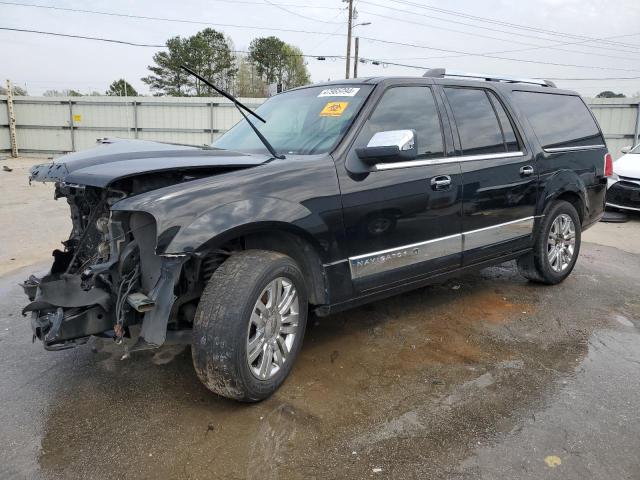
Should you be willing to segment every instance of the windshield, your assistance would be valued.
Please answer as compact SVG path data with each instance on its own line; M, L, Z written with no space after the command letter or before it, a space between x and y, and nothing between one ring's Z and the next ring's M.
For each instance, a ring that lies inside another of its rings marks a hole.
M280 94L269 99L255 111L268 122L264 123L252 118L254 124L279 154L299 154L306 155L324 153L332 149L346 131L366 98L373 88L369 85L338 85L329 87L311 87ZM211 145L218 148L254 153L265 153L266 149L248 123L243 119Z
M639 143L632 149L627 153L637 154L640 154L640 143Z

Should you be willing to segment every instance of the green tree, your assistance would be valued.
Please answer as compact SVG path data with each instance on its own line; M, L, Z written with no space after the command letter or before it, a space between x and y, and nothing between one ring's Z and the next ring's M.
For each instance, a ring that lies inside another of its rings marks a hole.
M153 58L155 65L147 66L152 74L142 79L156 95L187 96L204 96L217 95L213 90L181 69L180 65L186 65L204 77L223 88L228 89L232 84L237 71L232 52L231 42L223 34L212 29L207 28L188 38L184 38L177 36L166 41L167 50L154 54Z
M284 88L288 89L309 84L310 82L310 75L300 49L287 43L284 48L285 56L285 65L283 73L283 80Z
M191 87L191 82L187 73L180 69L180 65L184 63L186 56L188 40L177 36L171 38L166 42L167 50L155 53L153 57L155 65L147 67L153 74L143 78L142 81L150 86L155 95L187 96Z
M596 95L596 98L625 98L625 95L621 93L617 94L612 91L603 91Z
M252 40L249 47L249 58L255 65L257 72L263 79L267 83L280 82L282 75L282 69L284 61L283 53L286 43L274 36L269 37L263 37Z
M105 93L109 96L137 96L138 94L136 90L124 79L121 79L113 81Z
M237 68L232 50L232 41L219 32L208 27L188 39L186 63L192 69L215 85L227 90L231 90L237 73ZM213 96L218 95L215 91L199 80L192 78L195 96Z
M235 85L234 92L237 96L244 97L261 97L265 95L266 89L266 85L261 76L257 73L255 65L243 56L238 56L236 62L238 69Z
M249 59L255 64L257 72L267 84L277 83L282 84L284 90L307 84L310 80L310 76L300 49L294 46L287 44L275 36L255 38L250 44L249 49Z

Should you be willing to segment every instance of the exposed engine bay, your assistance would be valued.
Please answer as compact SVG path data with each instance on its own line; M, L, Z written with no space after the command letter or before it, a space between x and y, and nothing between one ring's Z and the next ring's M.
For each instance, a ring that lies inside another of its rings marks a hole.
M205 283L213 272L229 253L225 251L206 251L188 254L156 255L156 221L147 213L110 210L115 203L130 196L212 175L220 169L200 169L195 172L186 169L181 171L155 172L118 180L105 188L56 182L55 199L65 198L69 205L73 227L69 238L62 242L63 248L52 251L53 263L49 272L41 278L32 275L22 285L31 302L23 310L23 314L30 314L34 340L39 338L47 350L61 350L86 343L93 336L113 339L116 343L124 343L128 351L159 347L170 336L188 338L199 298ZM132 339L129 347L124 339Z

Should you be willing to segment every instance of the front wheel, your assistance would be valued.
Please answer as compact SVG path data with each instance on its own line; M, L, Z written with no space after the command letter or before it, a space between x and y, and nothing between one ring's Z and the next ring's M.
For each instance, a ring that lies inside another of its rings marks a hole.
M550 206L544 217L534 242L533 250L517 260L518 268L521 274L527 279L541 283L550 284L556 284L568 277L575 265L579 253L581 240L581 226L579 217L575 208L571 203L564 201L557 201Z
M198 376L206 387L217 394L240 401L255 402L268 397L279 387L289 373L301 347L306 324L308 306L307 293L302 273L296 263L289 257L276 252L257 250L249 250L232 255L215 271L202 295L194 320L192 353L193 363Z

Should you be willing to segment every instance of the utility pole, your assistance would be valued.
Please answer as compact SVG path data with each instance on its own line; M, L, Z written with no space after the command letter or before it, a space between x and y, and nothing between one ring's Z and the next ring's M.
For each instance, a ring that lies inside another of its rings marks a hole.
M18 156L18 149L16 131L16 124L14 108L13 99L13 90L11 82L8 78L6 81L7 93L7 108L9 127L9 131L11 151L11 156L15 158Z
M346 79L349 79L350 75L350 64L351 44L352 30L353 8L353 0L348 0L348 25L347 42L346 65Z
M354 51L355 49L354 56L354 73L353 78L356 79L358 74L358 70L359 52L359 37L355 37L355 46Z

